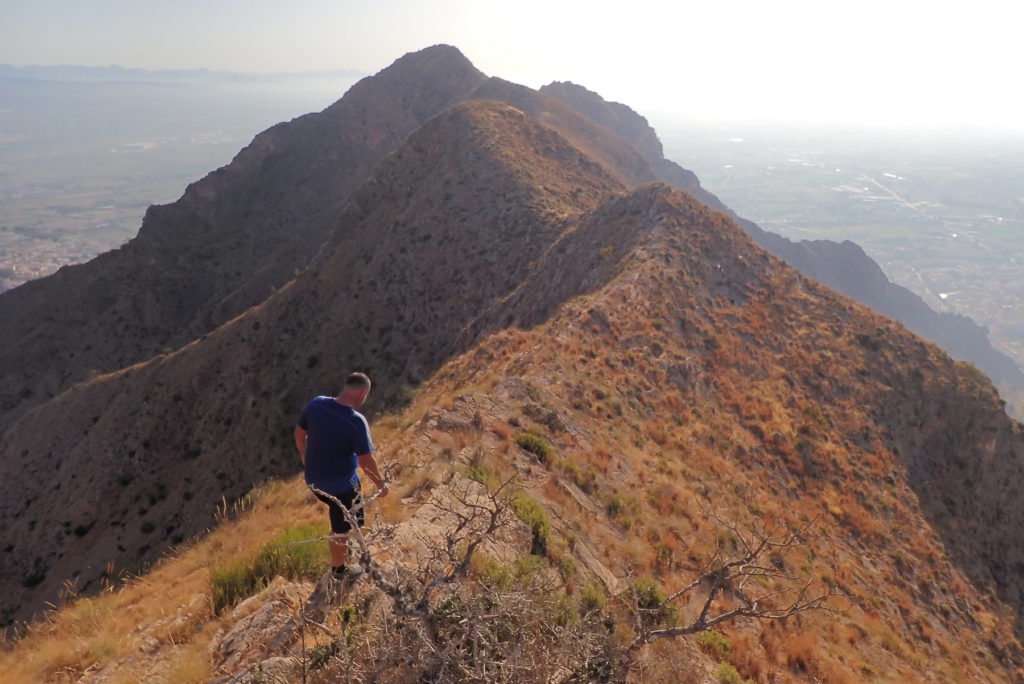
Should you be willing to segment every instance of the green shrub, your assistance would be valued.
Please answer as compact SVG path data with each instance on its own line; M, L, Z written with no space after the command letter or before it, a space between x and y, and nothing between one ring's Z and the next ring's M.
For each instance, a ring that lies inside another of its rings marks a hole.
M552 622L560 627L564 627L575 624L579 619L579 615L576 606L566 595L562 594L551 605L550 618Z
M483 485L488 486L493 474L493 469L484 451L477 447L473 451L467 467L467 476L471 479Z
M727 663L721 663L714 673L715 681L719 684L753 684L752 678L744 681L738 671L731 665Z
M512 576L507 567L495 558L479 550L473 555L470 564L470 572L484 584L500 590L508 590L512 585Z
M318 543L286 546L291 543L323 535L325 531L318 526L305 525L284 530L263 547L251 562L240 561L228 567L214 568L210 572L211 591L214 608L217 613L256 593L268 585L274 577L280 575L289 579L318 579L329 567L328 543Z
M527 556L522 556L516 559L513 565L514 572L517 578L522 579L528 579L538 571L542 561L538 556L532 554Z
M731 653L732 645L728 638L721 634L712 630L698 633L696 639L698 646L706 653L719 661L724 661L728 659Z
M604 590L600 583L596 580L592 580L581 590L581 606L584 612L588 612L595 611L602 612L606 609L607 601Z
M609 515L612 519L627 529L631 529L636 522L640 512L640 505L637 500L625 495L616 493L609 496L606 502L606 508Z
M643 610L654 611L648 618L656 624L668 624L674 622L676 615L675 609L669 605L663 605L667 597L664 591L656 581L648 579L636 579L632 584L630 589L637 603L637 607Z
M633 582L632 589L636 596L637 604L640 609L653 609L657 608L664 602L667 597L663 590L658 583L653 580L648 580L638 579Z
M490 472L487 467L482 465L480 466L469 465L467 469L467 474L468 478L486 486L490 478Z
M592 493L596 487L597 474L593 467L589 464L584 464L582 467L572 460L568 459L561 459L558 464L561 470L566 473L579 488L586 493Z
M513 511L519 519L529 526L533 535L533 541L531 553L535 555L546 555L549 534L551 527L550 519L541 505L524 491L518 491L512 500L511 505Z
M558 571L563 581L567 581L571 576L575 574L577 567L575 560L570 555L566 555L560 560L558 567Z
M308 662L307 664L310 671L316 671L322 669L328 665L333 657L339 653L340 649L338 643L332 641L328 644L311 647L307 653Z
M540 462L546 462L551 456L553 452L551 446L541 436L528 432L517 434L516 441L517 445L527 451L535 455Z

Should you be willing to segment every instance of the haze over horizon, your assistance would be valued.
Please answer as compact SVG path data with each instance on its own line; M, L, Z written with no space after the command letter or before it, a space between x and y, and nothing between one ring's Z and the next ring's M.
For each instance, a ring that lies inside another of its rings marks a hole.
M86 4L68 0L45 0L37 3L8 4L0 12L0 63L17 65L113 65L154 70L187 69L264 73L350 69L373 74L404 54L439 42L455 45L484 72L535 88L554 80L573 81L660 121L672 118L790 121L924 128L984 128L1024 132L1024 96L1014 85L1018 58L1015 33L1024 16L1024 8L1007 3L981 0L966 11L961 3L908 1L829 4L792 0L768 4L746 0L730 3L639 2L625 8L619 4L570 2L473 3L466 0L443 0L428 6L408 0L389 0L371 5L350 0L305 0L289 4L232 0L212 4L189 0L169 5L106 0Z

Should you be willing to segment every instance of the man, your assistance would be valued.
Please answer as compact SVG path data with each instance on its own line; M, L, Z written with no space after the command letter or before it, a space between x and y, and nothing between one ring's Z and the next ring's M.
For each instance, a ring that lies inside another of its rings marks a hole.
M318 396L309 403L302 412L294 432L295 442L305 469L305 479L308 485L337 499L347 510L361 502L357 465L372 481L383 497L389 492L373 455L374 447L366 418L356 410L364 404L371 387L370 379L364 373L353 373L346 379L340 394L336 397ZM349 554L347 538L351 525L338 502L317 493L318 498L328 505L332 531L336 537L330 544L333 577L340 580L357 576L363 571L358 565L352 568L346 566ZM353 514L360 526L364 524L364 513L361 508Z

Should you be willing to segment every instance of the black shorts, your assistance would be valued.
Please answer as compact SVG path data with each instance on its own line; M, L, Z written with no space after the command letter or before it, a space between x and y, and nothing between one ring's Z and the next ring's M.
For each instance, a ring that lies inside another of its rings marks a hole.
M351 525L338 503L321 494L316 494L317 498L328 505L331 524L331 529L334 534L347 534L351 529ZM358 487L346 493L335 496L348 510L355 504L361 502L360 488ZM353 514L361 528L364 524L364 509L360 508Z

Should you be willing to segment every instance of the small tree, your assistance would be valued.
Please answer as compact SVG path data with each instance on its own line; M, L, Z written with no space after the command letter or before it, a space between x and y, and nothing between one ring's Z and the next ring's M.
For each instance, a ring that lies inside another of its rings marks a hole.
M612 681L617 664L610 629L598 612L581 617L573 601L567 596L556 572L546 573L539 563L517 564L527 569L513 582L478 569L491 567L491 563L472 561L488 557L480 548L503 528L517 520L513 482L508 480L489 490L477 482L452 476L426 505L434 507L447 522L443 538L427 540L428 556L420 559L414 569L383 568L375 554L390 531L354 528L351 534L357 557L375 587L390 598L391 610L380 612L372 629L361 634L362 649L351 648L349 639L338 637L320 667L330 667L331 661L355 681L361 676L374 681L521 681Z
M425 505L434 507L448 521L441 539L423 539L430 552L414 568L401 570L396 565L385 570L376 556L394 531L386 526L365 529L354 526L351 535L356 557L377 589L390 598L390 610L383 610L361 634L358 649L352 646L351 627L335 640L328 662L355 679L361 676L378 682L425 678L432 681L617 681L623 679L643 646L657 639L676 638L707 631L725 622L743 618L781 620L811 609L828 609L827 601L837 593L831 584L819 587L814 579L801 580L786 569L786 554L806 547L810 524L796 531L769 530L755 524L743 529L709 509L704 512L717 523L717 544L688 585L669 595L653 582L634 581L620 597L632 629L632 641L622 642L616 617L601 609L603 602L584 596L583 615L553 574L538 569L510 583L508 573L493 573L494 561L473 563L474 558L488 558L481 546L516 519L513 482L507 481L489 489L474 481L453 475ZM680 625L681 607L687 597L703 595L697 614Z

